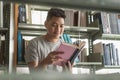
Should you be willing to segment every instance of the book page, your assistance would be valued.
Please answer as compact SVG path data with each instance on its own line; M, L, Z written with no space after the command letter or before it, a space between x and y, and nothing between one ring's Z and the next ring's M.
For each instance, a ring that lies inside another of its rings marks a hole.
M65 64L71 57L76 49L76 47L65 43L62 43L56 51L63 51L65 53L63 54L59 54L58 56L62 58L63 59L64 59ZM54 64L61 65L62 65L62 62L59 62L57 63Z

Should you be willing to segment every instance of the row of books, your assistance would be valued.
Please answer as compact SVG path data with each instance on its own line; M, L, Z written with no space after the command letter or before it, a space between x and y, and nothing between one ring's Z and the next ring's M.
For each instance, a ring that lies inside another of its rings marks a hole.
M93 46L93 55L98 55L99 58L96 58L100 60L98 61L102 61L104 64L105 65L117 65L115 66L120 65L120 54L117 47L116 48L115 44L111 43L107 43L107 44L100 42L96 44ZM93 60L96 60L94 58L93 56Z
M77 58L76 56L75 62L78 62L76 63L81 62L104 62L104 65L120 65L120 55L119 55L120 53L118 51L118 47L117 49L113 43L104 44L101 42L96 44L93 46L93 54L91 54L87 55L87 48L84 48L80 54L79 54ZM18 33L18 64L22 62L25 62L24 58L25 50L26 45L27 47L28 41L24 40L22 37L22 35L20 31ZM65 42L70 43L72 42L67 42L68 39L67 38L69 38L71 41L70 37L67 37L66 36L66 35L69 36L68 34L63 34L64 39L63 37L64 43ZM78 41L80 42L76 41L77 45L81 43L80 41ZM76 45L75 42L74 44Z
M63 34L61 37L62 40L67 43L72 43L72 40L69 34Z
M119 60L120 56L118 52L118 49L114 47L116 46L112 43L108 43L110 44L103 44L104 52L104 64L107 65L120 65L120 64Z
M29 41L28 41L24 39L23 38L22 33L21 35L21 31L18 30L18 36L17 40L18 38L17 42L18 40L17 53L17 64L24 64L25 62L24 56L25 52L25 49L28 44Z
M120 20L119 16L120 16L118 13L114 13L104 12L99 12L97 13L93 15L92 14L94 22L95 20L99 20L99 24L102 28L103 33L108 34L120 34Z
M36 10L32 9L30 5L28 4L19 4L18 11L19 9L18 14L18 22L21 23L34 24L38 24L43 25L45 20L47 16L47 12L49 11L45 10Z
M36 8L33 9L31 5L27 4L19 4L18 11L19 9L18 14L19 18L18 16L19 21L18 19L19 23L37 24L44 25L44 22L47 16L48 10L48 9L43 10L42 8L42 10L37 8L35 9ZM89 14L85 11L81 10L81 11L70 9L64 9L65 11L66 17L65 21L65 25L70 26L87 26L87 21L88 23L87 19L88 21L87 17L88 18L87 14Z
M20 30L18 30L18 44L17 57L17 62L18 64L22 64L25 63L24 55L25 53L25 49L28 44L29 41L23 39L23 37ZM77 42L79 41L77 41L73 43L72 44L72 40L69 35L70 34L63 34L61 37L61 39L66 43L70 43L68 44L80 47L81 47L80 43L81 45L81 41ZM80 55L85 55L85 53L83 53L87 50L85 49L84 51L83 49L81 53L83 54L79 54L77 57L76 55L75 62L77 62L77 63L81 61L81 57L84 58L84 57ZM84 61L83 58L82 61Z

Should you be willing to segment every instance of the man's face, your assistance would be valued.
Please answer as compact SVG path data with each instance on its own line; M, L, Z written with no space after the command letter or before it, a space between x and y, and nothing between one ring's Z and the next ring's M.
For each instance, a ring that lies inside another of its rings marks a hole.
M51 19L45 22L45 25L47 29L47 35L49 35L49 37L54 38L59 38L64 31L64 18L58 17L52 17Z

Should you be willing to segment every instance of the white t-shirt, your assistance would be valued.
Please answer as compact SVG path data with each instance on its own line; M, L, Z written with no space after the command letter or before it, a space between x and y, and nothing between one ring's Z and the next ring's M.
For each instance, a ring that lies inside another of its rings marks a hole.
M32 39L29 43L26 49L25 54L25 60L28 64L28 62L37 61L41 61L45 58L46 58L48 54L52 51L55 51L59 46L62 41L60 39L55 43L49 42L45 40L41 37L37 37L37 38ZM53 68L56 69L54 68L61 69L60 67L53 65L48 65L47 68L47 70L53 70Z

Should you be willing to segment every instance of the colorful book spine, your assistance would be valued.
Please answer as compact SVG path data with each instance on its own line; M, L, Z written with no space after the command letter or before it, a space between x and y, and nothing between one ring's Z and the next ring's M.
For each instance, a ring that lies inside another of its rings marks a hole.
M26 9L25 5L21 5L23 4L19 5L19 9L18 7L19 11L18 22L21 23L26 23Z
M68 43L67 34L63 34L64 41L67 43Z
M21 31L18 31L18 52L17 57L18 63L21 62L22 62L22 36Z
M103 44L104 53L103 56L104 61L104 65L111 65L110 52L108 43L107 45L105 44Z
M67 39L68 43L72 43L72 42L71 38L69 34L66 34Z

